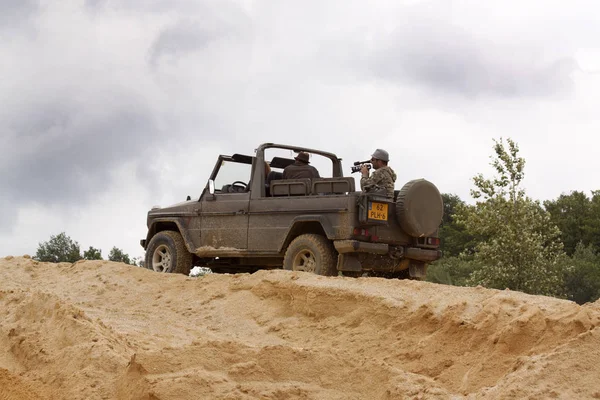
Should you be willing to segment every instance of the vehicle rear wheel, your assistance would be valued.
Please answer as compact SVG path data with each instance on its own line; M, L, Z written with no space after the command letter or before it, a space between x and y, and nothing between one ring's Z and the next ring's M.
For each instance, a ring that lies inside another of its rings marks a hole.
M187 249L184 241L180 233L173 231L161 231L151 238L146 253L144 266L149 269L157 272L168 273L180 273L188 275L192 266L192 255Z
M294 239L289 245L284 257L283 267L287 270L311 272L318 275L331 276L337 275L337 270L336 266L337 258L336 252L332 244L328 239L321 235L315 234L303 234Z

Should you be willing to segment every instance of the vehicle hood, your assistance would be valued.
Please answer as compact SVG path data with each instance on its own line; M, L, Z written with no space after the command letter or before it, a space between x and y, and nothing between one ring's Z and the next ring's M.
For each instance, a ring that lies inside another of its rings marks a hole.
M153 206L152 208L149 212L149 214L158 213L162 213L172 211L178 211L186 208L190 206L191 205L196 204L199 202L196 200L187 200L189 201L185 201L166 206L167 207Z

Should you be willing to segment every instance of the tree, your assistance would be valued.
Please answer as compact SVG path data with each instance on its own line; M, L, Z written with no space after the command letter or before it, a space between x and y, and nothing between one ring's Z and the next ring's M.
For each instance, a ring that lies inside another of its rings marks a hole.
M576 247L569 267L565 272L565 291L569 300L573 300L579 304L583 304L587 302L593 302L600 298L600 257L591 245L586 246L582 243L578 243Z
M110 252L108 256L108 260L118 262L122 262L127 264L131 264L130 258L128 254L124 253L123 250L120 249L116 247L113 247Z
M65 232L63 232L57 235L52 235L49 241L41 243L40 242L34 259L39 261L59 263L60 262L75 262L81 259L80 248L79 244L71 239Z
M102 260L101 250L94 248L95 247L90 246L88 250L83 252L83 258L87 260Z
M472 253L475 245L475 240L474 236L467 232L464 226L456 223L455 218L458 209L466 204L457 195L444 193L442 196L444 207L444 213L441 225L439 231L439 235L441 243L440 247L444 258L449 257L455 257L464 252Z
M590 218L587 224L587 235L588 243L593 245L596 252L600 252L600 190L595 190L597 191L592 191Z
M566 253L570 256L574 253L577 245L581 242L585 245L589 244L592 240L590 235L592 220L592 204L589 198L582 192L574 191L569 194L561 194L557 200L543 202L545 209L550 213L552 222L557 225L561 232L561 238Z
M457 222L463 224L469 232L483 238L475 247L474 260L477 267L469 278L469 284L501 289L507 288L533 294L553 295L558 296L562 295L562 264L564 260L563 244L560 240L560 231L551 221L549 213L544 210L538 202L526 197L525 192L520 186L524 176L525 160L518 155L519 147L514 141L508 138L505 144L501 137L494 145L495 156L491 164L498 175L490 180L479 174L473 178L475 188L470 192L476 200L476 205L462 207L456 218Z

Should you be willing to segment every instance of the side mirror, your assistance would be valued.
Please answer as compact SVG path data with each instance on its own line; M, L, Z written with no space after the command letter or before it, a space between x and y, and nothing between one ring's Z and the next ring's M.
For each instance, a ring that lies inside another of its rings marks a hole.
M212 201L216 200L214 180L209 180L208 183L208 193L206 193L206 188L204 189L202 197L203 201Z
M191 200L191 196L189 194L186 199L186 201L190 201Z

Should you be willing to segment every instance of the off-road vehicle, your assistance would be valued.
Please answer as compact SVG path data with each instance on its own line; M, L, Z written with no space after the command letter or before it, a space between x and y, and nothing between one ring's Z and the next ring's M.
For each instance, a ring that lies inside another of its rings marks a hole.
M268 143L258 146L253 156L240 154L220 155L200 197L167 207L150 209L147 216L148 233L141 243L146 252L145 267L156 271L188 274L193 265L209 266L214 272L252 272L259 269L278 268L313 272L321 275L378 276L424 278L428 263L440 258L438 231L443 212L442 198L435 185L424 179L409 180L391 199L382 194L357 191L354 176L344 177L341 160L333 153L301 147ZM283 169L294 162L293 155L301 151L325 161L329 166L320 168L322 179L281 179ZM272 151L276 156L267 157Z

